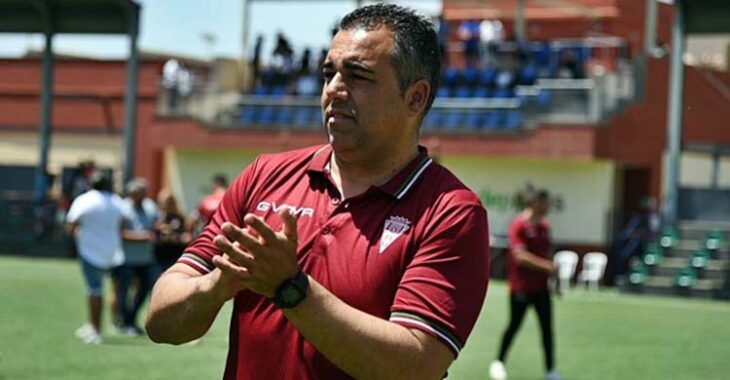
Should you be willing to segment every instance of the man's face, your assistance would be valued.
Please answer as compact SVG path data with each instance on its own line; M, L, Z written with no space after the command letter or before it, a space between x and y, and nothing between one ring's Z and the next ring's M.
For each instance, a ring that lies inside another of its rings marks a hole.
M323 74L325 78L321 99L324 123L330 142L338 156L358 158L376 157L407 144L411 133L406 126L408 108L400 90L396 71L392 64L393 39L390 31L384 27L371 31L366 31L361 29L343 30L337 33L333 40L323 67Z
M137 203L141 203L144 199L146 196L146 190L138 190L129 194L129 195L133 202Z
M539 198L533 202L533 209L535 213L541 216L547 215L549 211L550 203L550 201L548 197L544 197L546 198Z

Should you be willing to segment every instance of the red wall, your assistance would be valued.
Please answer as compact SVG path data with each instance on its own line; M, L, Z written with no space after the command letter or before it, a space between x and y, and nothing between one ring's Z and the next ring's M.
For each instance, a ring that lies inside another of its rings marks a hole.
M611 120L606 127L598 130L596 141L596 151L598 156L612 159L622 165L646 167L650 169L650 187L652 195L659 197L661 192L662 156L667 144L667 115L669 91L669 60L666 58L649 61L647 73L645 101L641 103L633 105ZM726 88L730 88L730 74L690 67L685 67L683 122L683 144L696 143L730 144L730 133L727 128L730 119L730 100L707 79L707 75L722 83Z

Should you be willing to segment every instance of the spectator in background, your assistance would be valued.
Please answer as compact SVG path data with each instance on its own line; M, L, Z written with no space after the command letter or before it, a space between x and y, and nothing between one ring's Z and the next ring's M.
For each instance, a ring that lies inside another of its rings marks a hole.
M283 86L287 85L294 71L294 65L293 58L294 52L287 38L282 32L277 32L277 41L272 54L272 59L271 66L275 69L274 82L274 86Z
M527 206L515 219L509 227L508 234L510 253L507 260L507 266L510 294L510 318L509 323L503 335L497 360L491 363L489 370L490 377L494 380L503 380L507 378L505 363L510 346L520 327L528 307L533 306L537 313L542 334L542 342L545 358L546 380L557 380L562 378L555 370L553 347L552 310L548 281L551 276L556 274L557 270L552 261L549 223L546 218L550 205L549 193L545 190L529 190L521 197Z
M191 239L191 234L188 228L185 218L179 209L177 201L173 194L168 189L164 189L159 192L157 199L159 210L159 218L155 224L155 228L157 235L155 246L155 256L160 272L163 272L173 265L178 258L182 255L184 249Z
M319 85L319 77L321 76L316 74L312 67L312 54L311 49L307 48L303 51L298 70L295 87L296 85L295 91L297 95L312 96L316 95L321 87Z
M478 20L474 19L462 21L458 29L458 36L463 45L465 58L468 66L476 67L479 62L480 30L480 24Z
M71 185L70 196L71 202L80 195L86 192L92 188L90 178L91 174L96 172L95 162L92 160L80 161L77 169L74 174Z
M216 174L212 179L212 191L200 201L193 219L194 220L192 229L195 235L198 235L201 229L205 227L212 218L219 205L228 186L228 182L227 177L223 174Z
M506 89L512 89L516 84L519 71L522 65L521 55L518 49L509 52L503 56L498 65L499 69L498 73L495 79L495 84L497 88Z
M259 34L256 39L251 66L252 66L252 83L253 89L260 85L259 81L261 73L261 56L264 37Z
M306 47L302 54L298 71L298 75L307 75L312 73L311 62L311 49Z
M576 53L573 49L567 49L562 52L559 64L557 76L558 78L571 79L577 79L584 78L585 76L583 68L581 64L578 60Z
M167 95L167 112L174 113L178 111L180 100L180 88L179 77L182 67L177 59L170 59L164 64L163 68L162 83Z
M126 186L127 200L125 198L124 211L127 221L122 232L125 263L119 271L118 280L118 301L122 324L121 329L124 334L130 336L139 336L142 332L136 322L138 312L149 294L159 274L154 257L155 225L159 215L157 206L153 200L147 197L147 181L142 178L133 178ZM136 286L136 290L130 300L130 294L134 284Z
M480 38L480 53L483 61L489 64L493 64L496 59L496 51L498 44L504 40L504 29L500 20L484 20L479 24Z
M440 13L436 22L440 53L442 58L442 63L444 66L448 66L448 53L447 49L449 36L449 23L445 19L442 13Z
M102 343L101 326L103 299L103 277L111 271L123 264L124 257L121 244L121 232L124 206L122 200L111 191L111 180L99 171L90 174L91 189L76 198L71 205L67 217L67 231L75 238L88 298L88 322L76 330L76 336L84 342L90 344L98 344Z

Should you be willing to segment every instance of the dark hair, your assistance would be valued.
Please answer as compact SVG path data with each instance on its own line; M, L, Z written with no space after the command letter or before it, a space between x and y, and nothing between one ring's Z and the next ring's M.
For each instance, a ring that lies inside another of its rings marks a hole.
M227 187L228 185L228 181L226 175L222 174L218 174L214 175L212 180L215 185L222 187Z
M549 192L545 189L530 189L524 192L523 199L526 206L530 206L533 203L537 201L547 200L549 197Z
M441 58L437 34L430 20L411 9L391 4L379 3L359 8L346 15L339 23L338 30L347 30L360 28L369 31L375 30L383 26L387 27L392 33L394 46L391 58L399 79L400 88L402 96L411 84L419 80L424 79L430 83L430 92L428 100L423 116L427 113L433 102L439 82L441 66Z
M111 179L103 172L99 170L96 170L90 174L89 179L92 189L100 191L111 191L112 189Z

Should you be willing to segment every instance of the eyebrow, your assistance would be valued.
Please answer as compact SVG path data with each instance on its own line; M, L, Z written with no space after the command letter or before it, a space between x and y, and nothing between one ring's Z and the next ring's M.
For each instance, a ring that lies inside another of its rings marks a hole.
M347 68L353 70L361 71L372 74L375 74L375 71L364 65L358 62L347 60L349 61L345 61L343 65ZM325 61L322 67L325 69L330 69L334 68L334 63L331 61Z

